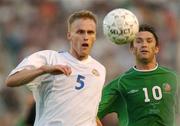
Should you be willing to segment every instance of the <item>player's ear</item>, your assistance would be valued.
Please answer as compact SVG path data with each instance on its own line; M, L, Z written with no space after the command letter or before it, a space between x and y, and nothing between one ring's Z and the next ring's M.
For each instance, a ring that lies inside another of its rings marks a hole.
M96 41L97 37L96 35L98 34L96 32L95 35L94 41Z
M130 52L133 53L134 52L133 49L134 51L133 42L134 41L130 42L129 47Z
M134 48L130 47L132 48L129 49L132 54L134 54L135 53Z
M129 49L130 53L134 54L134 48L130 46Z
M155 48L155 54L157 54L159 52L160 48L161 47L157 46Z
M67 39L70 40L71 40L71 33L69 32L67 32Z

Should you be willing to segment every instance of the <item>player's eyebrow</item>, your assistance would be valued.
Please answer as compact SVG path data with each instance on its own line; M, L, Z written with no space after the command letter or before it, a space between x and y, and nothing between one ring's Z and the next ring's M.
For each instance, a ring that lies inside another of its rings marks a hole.
M135 38L139 40L147 39L145 40L149 39L153 39L153 37L148 37L144 38L140 37Z
M85 30L81 29L79 29L75 32L80 33L85 33Z
M143 40L143 38L139 37L137 37L136 40Z
M80 34L87 32L89 34L94 34L96 32L93 30L87 30L87 31L83 29L79 29L75 32L80 33L82 33Z
M93 30L88 30L87 33L88 33L92 34L96 32Z

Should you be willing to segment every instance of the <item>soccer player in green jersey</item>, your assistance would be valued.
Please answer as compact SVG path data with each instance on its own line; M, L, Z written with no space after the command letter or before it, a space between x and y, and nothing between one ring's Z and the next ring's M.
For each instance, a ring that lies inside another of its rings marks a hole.
M176 99L177 91L177 78L175 72L167 68L161 66L157 63L156 56L159 51L159 45L158 38L154 30L154 28L148 25L141 25L139 31L136 36L135 40L131 43L130 48L135 57L136 62L135 66L131 68L126 72L119 76L108 84L104 89L101 102L99 108L98 116L101 120L106 114L114 112L117 113L119 121L119 126L175 126L175 117L177 101Z

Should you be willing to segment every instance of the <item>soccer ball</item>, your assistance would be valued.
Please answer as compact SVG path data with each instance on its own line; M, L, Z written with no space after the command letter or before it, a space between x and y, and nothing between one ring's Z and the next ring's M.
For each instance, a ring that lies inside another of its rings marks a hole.
M115 9L109 12L105 17L103 21L103 31L105 35L106 36L114 43L119 45L129 43L133 41L135 37L135 35L139 30L139 24L136 16L130 11L126 9L118 8L120 9Z

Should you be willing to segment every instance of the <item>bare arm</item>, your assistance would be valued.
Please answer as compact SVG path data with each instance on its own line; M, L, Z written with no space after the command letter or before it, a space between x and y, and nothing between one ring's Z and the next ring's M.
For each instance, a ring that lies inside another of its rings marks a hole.
M103 126L101 122L97 116L96 120L97 126Z
M27 70L25 69L16 73L12 75L7 78L6 82L5 82L8 87L14 87L24 85L30 82L35 79L35 78L39 76L47 73L55 75L59 74L63 74L67 75L67 76L71 74L71 68L67 66L63 65L57 65L49 66L45 65L38 68L31 70Z

